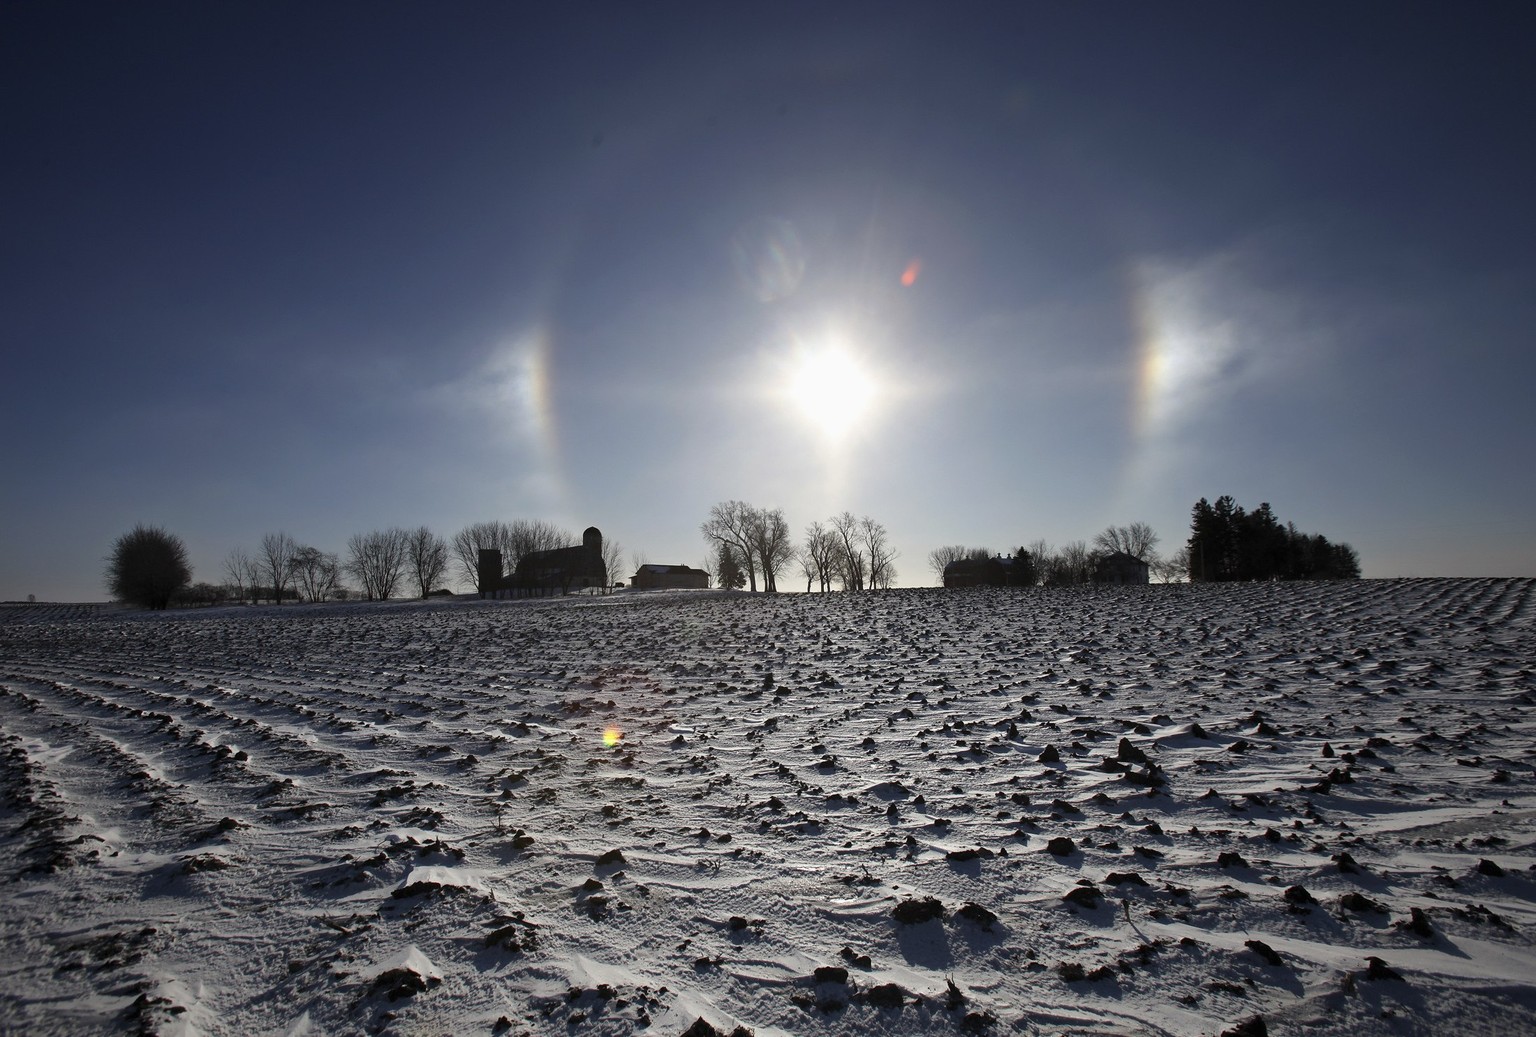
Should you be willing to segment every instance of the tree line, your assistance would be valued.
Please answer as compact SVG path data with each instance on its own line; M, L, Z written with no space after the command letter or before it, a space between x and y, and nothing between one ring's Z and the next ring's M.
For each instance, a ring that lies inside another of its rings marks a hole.
M1325 535L1301 533L1292 523L1282 525L1268 502L1249 513L1229 496L1222 496L1213 504L1203 497L1192 508L1191 534L1187 542L1166 556L1155 551L1160 537L1144 522L1108 527L1096 535L1091 544L1078 540L1056 549L1042 540L1017 548L1009 557L1009 585L1059 587L1090 583L1101 560L1111 554L1124 553L1147 563L1151 577L1163 583L1186 579L1195 582L1270 580L1349 579L1361 577L1358 554L1350 544L1331 542ZM929 566L941 583L945 569L956 561L984 562L1002 557L985 548L950 545L930 551Z
M1171 582L1184 577L1187 568L1182 548L1167 556L1160 555L1155 549L1161 539L1146 522L1134 522L1127 525L1106 527L1089 542L1076 540L1058 548L1041 539L1017 548L1007 557L1010 564L1008 583L1012 586L1068 587L1091 583L1102 560L1111 554L1125 554L1147 563L1151 577L1161 582ZM989 548L949 545L931 550L928 559L930 568L941 584L946 569L956 561L984 562L1001 557Z
M846 592L888 589L896 579L896 554L884 525L867 516L857 517L847 510L824 521L811 522L798 545L794 540L782 509L759 508L737 499L714 504L700 531L712 548L705 567L718 588L759 590L777 592L779 577L795 569L806 581L806 591L830 591L835 586Z
M547 521L475 522L446 541L424 525L410 530L396 527L351 535L344 555L327 553L284 532L265 533L256 549L233 548L223 560L224 584L191 583L186 548L180 539L160 528L140 526L117 540L108 559L107 584L114 598L149 608L164 608L171 604L217 604L229 601L323 601L357 595L373 602L391 599L406 585L423 598L447 590L434 590L450 571L481 592L480 552L489 548L501 553L501 579L514 574L522 560L533 554L578 545L577 537ZM802 543L795 544L782 509L757 508L739 500L715 505L701 528L713 550L704 567L717 586L776 592L779 578L797 567L808 589L857 591L888 589L896 578L895 553L885 526L869 517L856 517L848 511L808 526ZM602 560L611 587L622 562L622 547L615 539L603 539ZM356 579L358 591L343 585L347 577Z
M1348 543L1333 543L1324 535L1300 533L1292 522L1282 525L1267 502L1248 513L1229 496L1222 496L1213 504L1203 497L1192 508L1191 533L1187 546L1189 580L1195 582L1267 580L1353 579L1361 576L1358 554Z
M266 533L253 551L237 546L224 557L222 584L192 583L186 547L180 538L160 528L142 525L116 539L108 556L105 577L113 598L155 610L177 605L210 605L228 602L293 601L317 602L355 597L371 601L387 600L406 592L425 597L450 593L440 585L451 572L479 590L479 550L490 547L502 552L503 576L509 576L527 554L577 545L578 539L548 521L472 523L448 541L425 526L408 529L397 527L350 535L342 555L301 543L286 532ZM621 548L617 542L604 540L603 560L610 574L618 570Z
M223 571L228 597L235 601L286 600L322 601L359 595L369 601L392 599L404 585L414 588L422 598L429 597L448 569L448 544L427 526L410 529L395 527L350 535L343 557L300 542L286 532L265 533L253 554L238 546L224 558ZM343 585L344 576L354 578L359 585L356 591Z
M405 586L423 598L448 591L439 586L450 570L480 592L479 555L484 548L501 552L503 578L512 575L528 555L577 545L577 537L546 521L476 522L446 540L425 526L352 534L342 556L300 543L285 532L267 533L253 553L236 547L224 558L224 584L190 583L191 571L183 541L160 528L141 526L118 538L107 560L106 581L114 598L150 608L235 601L320 601L357 595L371 601L391 599ZM1039 539L1009 555L1009 585L1059 587L1090 583L1102 558L1122 552L1146 563L1152 576L1165 583L1186 577L1193 582L1359 578L1359 558L1352 546L1281 524L1267 502L1250 513L1224 495L1213 505L1203 498L1193 507L1189 541L1167 557L1157 554L1158 536L1146 522L1106 527L1089 543L1078 539L1058 549ZM896 581L896 554L883 523L848 511L810 523L796 543L782 508L762 508L732 499L713 506L700 529L711 550L704 566L718 588L778 591L778 579L792 572L804 578L806 592L884 590ZM951 562L999 559L989 548L948 545L929 552L929 567L940 581ZM619 542L604 538L601 558L611 587L623 558ZM358 582L356 592L342 584L347 576Z

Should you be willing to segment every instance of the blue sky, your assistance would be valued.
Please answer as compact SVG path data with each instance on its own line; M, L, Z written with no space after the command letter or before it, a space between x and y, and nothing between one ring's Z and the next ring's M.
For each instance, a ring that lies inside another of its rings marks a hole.
M4 218L0 241L4 506L0 510L0 599L102 600L101 562L115 536L143 521L185 539L199 580L219 581L222 557L274 530L337 553L350 533L426 523L445 536L482 519L546 519L578 532L591 523L649 562L701 562L699 525L714 502L735 498L784 510L795 530L846 508L887 525L902 585L932 583L925 559L932 547L1088 540L1103 526L1144 520L1177 547L1195 499L1226 494L1358 548L1366 575L1536 575L1536 428L1528 400L1536 378L1536 141L1528 127L1536 89L1514 8L1383 5L575 5L567 13L506 4L7 4L0 13ZM844 386L830 399L800 391L796 372L833 355Z

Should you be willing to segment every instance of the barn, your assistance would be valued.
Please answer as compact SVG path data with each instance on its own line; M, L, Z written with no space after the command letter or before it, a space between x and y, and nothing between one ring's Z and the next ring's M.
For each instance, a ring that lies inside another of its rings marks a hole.
M503 560L501 551L496 549L480 549L477 564L481 597L500 598L532 595L566 593L576 590L607 587L608 581L607 569L603 559L603 535L595 526L585 529L581 545L529 553L520 558L513 574L502 576Z

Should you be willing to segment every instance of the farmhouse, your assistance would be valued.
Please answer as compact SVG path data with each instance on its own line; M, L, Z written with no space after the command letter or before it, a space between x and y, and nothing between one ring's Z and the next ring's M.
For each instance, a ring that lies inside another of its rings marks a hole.
M1094 582L1100 584L1145 585L1149 583L1150 564L1125 552L1114 552L1098 559L1094 572Z
M482 598L501 598L543 594L567 593L573 590L605 587L608 582L607 570L602 557L602 534L595 526L584 531L582 545L530 553L522 557L511 575L502 575L503 562L501 550L480 549L477 566L480 594Z
M1023 559L998 555L991 558L970 558L958 559L947 564L943 571L943 585L947 588L960 588L984 586L1026 586L1033 583L1034 574L1027 561L1027 556Z
M643 564L638 568L631 581L631 586L638 590L688 589L707 589L709 585L709 576L707 572L684 565Z

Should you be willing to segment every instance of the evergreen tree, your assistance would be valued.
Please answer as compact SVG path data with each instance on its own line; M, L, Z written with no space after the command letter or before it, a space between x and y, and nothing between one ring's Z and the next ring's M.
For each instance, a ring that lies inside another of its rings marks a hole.
M1286 574L1287 539L1285 530L1277 520L1269 503L1265 502L1256 510L1246 515L1239 534L1237 579L1246 580L1267 580L1284 578Z
M1246 520L1246 514L1230 495L1224 495L1216 501L1213 510L1215 516L1213 546L1213 557L1207 560L1214 563L1214 578L1223 581L1239 579L1240 561L1241 530Z
M1038 574L1033 558L1023 547L1019 547L1013 557L1013 567L1009 577L1009 585L1031 587L1038 583Z
M1189 579L1193 582L1242 580L1349 579L1360 578L1359 556L1349 544L1332 544L1324 535L1299 533L1294 524L1282 525L1267 501L1249 514L1230 496L1221 496L1213 506L1203 497L1194 505L1191 515L1191 534L1187 543Z
M1190 582L1204 582L1211 578L1206 558L1211 546L1214 529L1214 513L1207 499L1203 497L1193 506L1191 520L1191 534L1186 546L1188 557L1188 570L1187 575Z
M740 589L746 585L747 578L731 545L720 542L717 565L717 576L718 586L723 589Z
M1331 564L1332 574L1331 579L1359 579L1361 575L1358 554L1353 547L1345 543L1341 543L1333 546Z

